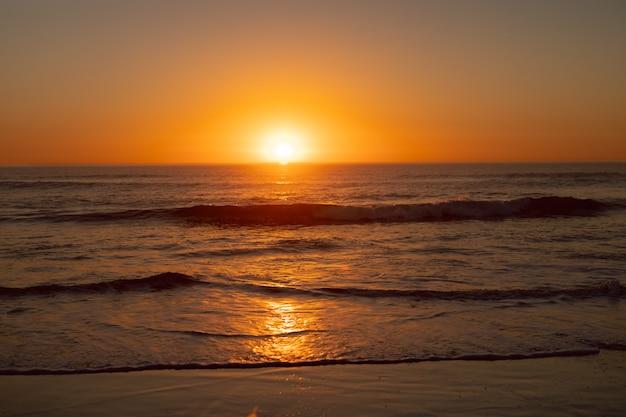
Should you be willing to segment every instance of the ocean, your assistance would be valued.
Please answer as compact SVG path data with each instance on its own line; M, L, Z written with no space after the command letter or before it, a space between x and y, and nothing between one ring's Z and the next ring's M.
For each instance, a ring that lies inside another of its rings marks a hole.
M82 373L151 370L411 362L441 360L486 360L593 354L603 349L626 349L626 163L442 164L396 164L366 165L278 164L193 166L0 166L0 374Z

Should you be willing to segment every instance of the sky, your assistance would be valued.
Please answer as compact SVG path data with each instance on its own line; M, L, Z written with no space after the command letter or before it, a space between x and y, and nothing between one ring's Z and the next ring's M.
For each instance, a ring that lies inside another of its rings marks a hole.
M246 1L76 0L0 0L0 164L93 164L245 163L271 161L275 137L289 137L294 159L309 162L443 162L626 160L626 0L431 1L391 0Z

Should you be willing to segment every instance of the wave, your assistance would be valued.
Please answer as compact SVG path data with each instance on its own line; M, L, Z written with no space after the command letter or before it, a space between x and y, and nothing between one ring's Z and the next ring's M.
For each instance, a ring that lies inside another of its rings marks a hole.
M448 300L453 301L476 300L492 301L524 299L551 299L559 297L567 297L575 299L581 299L601 296L622 297L626 296L626 288L620 285L617 280L611 280L600 285L575 288L551 289L542 288L520 289L506 289L456 290L447 291L429 290L387 290L352 288L322 288L318 290L320 293L341 296L350 296L372 298L409 298L417 300Z
M585 216L594 215L609 208L606 204L594 200L552 196L537 198L524 198L506 201L469 201L463 200L424 204L410 204L370 207L348 206L321 204L266 205L246 206L197 206L172 210L170 214L176 217L197 221L237 224L282 224L304 225L382 222L405 222L463 220L488 220L515 217Z
M20 288L0 286L0 296L18 296L41 295L49 295L61 293L103 293L112 291L116 292L139 291L156 291L167 290L204 283L182 273L167 272L144 278L134 279L122 279L106 282L90 283L71 285L50 284L33 286Z
M335 365L376 365L410 363L452 361L481 361L518 360L557 357L572 357L596 355L602 350L626 350L626 345L614 345L612 346L594 346L563 350L543 351L524 353L502 353L469 354L454 356L441 356L407 357L396 359L329 359L306 361L282 362L278 361L262 362L192 363L157 363L134 366L125 366L94 368L66 369L49 369L37 368L33 369L13 368L0 369L0 375L55 375L114 373L161 370L198 370L221 369L247 369L272 368L313 367Z
M40 220L57 222L70 221L90 222L149 219L172 219L192 222L231 225L300 225L355 224L401 222L427 222L465 220L500 220L510 218L538 218L568 216L594 216L611 209L624 207L591 199L580 199L572 197L547 196L545 197L528 197L509 200L459 200L434 203L427 203L369 206L360 206L325 204L272 204L250 205L202 205L169 209L137 209L118 212L67 214L48 214L36 217Z
M21 288L0 286L0 296L44 296L62 293L103 293L114 292L118 293L129 292L151 292L184 288L191 286L209 286L229 291L260 293L275 296L335 297L386 298L407 298L413 300L447 300L451 301L480 300L487 301L529 299L553 299L559 297L568 297L574 299L581 299L604 296L626 298L626 288L614 279L598 285L573 288L487 289L469 290L429 290L353 288L332 287L306 288L260 285L249 283L230 283L203 281L181 273L167 272L148 277L135 279L122 279L111 281L70 285L51 284L26 287Z

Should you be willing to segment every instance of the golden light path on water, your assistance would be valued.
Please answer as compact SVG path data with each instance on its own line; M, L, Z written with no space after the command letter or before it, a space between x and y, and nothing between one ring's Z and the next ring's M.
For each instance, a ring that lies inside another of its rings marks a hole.
M319 357L319 353L314 350L313 333L309 332L314 327L315 316L311 314L311 309L303 313L301 306L290 300L282 300L278 301L266 301L266 311L263 322L259 324L260 330L265 334L273 334L273 337L261 339L260 343L252 348L254 353L269 360L294 362L307 358Z

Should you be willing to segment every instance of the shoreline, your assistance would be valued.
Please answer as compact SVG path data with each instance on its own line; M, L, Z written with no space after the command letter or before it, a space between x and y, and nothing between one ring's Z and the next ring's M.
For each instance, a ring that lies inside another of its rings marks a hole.
M256 416L368 416L435 415L483 416L592 415L619 416L626 407L626 351L602 350L596 355L500 360L495 361L461 360L390 364L345 364L321 366L211 369L207 370L150 370L137 372L63 375L0 375L0 416L6 416L198 416L214 415L235 416L249 416L257 409Z
M42 369L38 368L22 370L18 369L12 369L0 370L0 376L19 376L74 375L112 374L154 371L179 371L244 369L270 369L320 367L340 365L385 365L412 364L428 362L483 361L489 362L500 361L535 359L558 357L574 357L596 355L600 353L600 348L589 347L569 350L538 352L530 354L469 354L451 358L439 357L418 358L412 359L384 360L320 360L297 362L234 363L216 364L203 365L194 363L186 364L167 364L136 366L70 370L62 369Z

